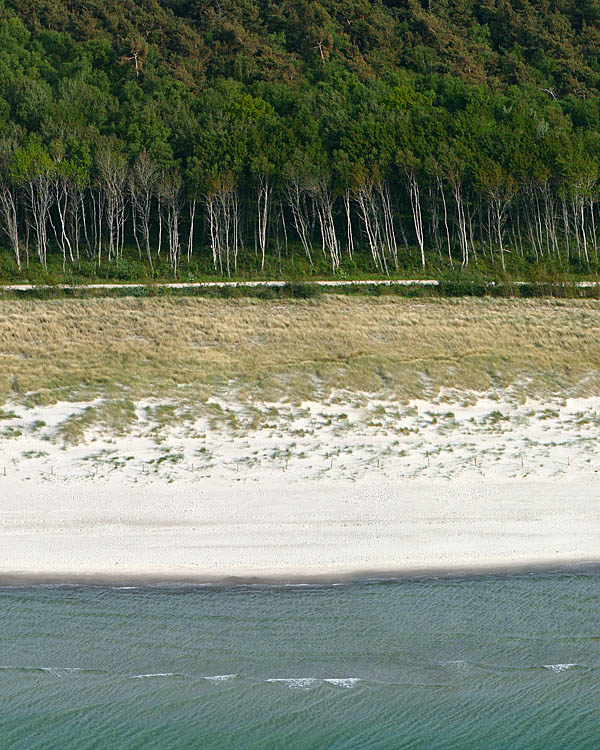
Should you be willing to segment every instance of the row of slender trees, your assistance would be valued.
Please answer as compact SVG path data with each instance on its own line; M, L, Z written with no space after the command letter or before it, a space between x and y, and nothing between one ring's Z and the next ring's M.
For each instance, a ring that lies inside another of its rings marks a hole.
M600 161L600 88L595 39L600 26L594 3L538 7L532 3L414 2L408 3L321 2L266 3L255 0L201 3L104 3L92 0L83 6L58 0L51 7L37 0L0 1L0 264L4 270L7 250L18 269L34 262L55 267L57 255L67 267L107 267L135 253L159 275L167 265L176 277L189 260L228 276L241 265L269 269L287 252L304 254L306 265L337 270L349 261L385 274L408 264L466 267L481 258L499 268L551 260L579 270L596 266ZM145 273L137 263L125 271Z
M477 189L459 174L426 174L408 166L392 175L369 174L340 189L331 178L291 169L278 179L264 170L240 184L228 173L201 189L186 183L178 170L161 168L144 150L130 164L121 153L105 145L97 151L92 171L83 171L67 159L52 157L35 141L21 148L6 140L0 144L0 228L19 270L35 256L45 268L51 246L61 254L64 267L81 264L82 258L101 266L122 258L125 244L134 245L150 267L165 257L176 277L183 259L188 264L196 253L210 251L214 271L229 276L237 270L240 251L253 249L263 271L271 254L289 253L290 243L300 245L311 266L319 254L336 273L346 256L352 260L357 252L370 254L373 269L386 275L398 269L402 253L416 253L422 268L429 262L465 267L480 255L505 270L510 254L533 260L576 261L582 269L598 262L599 198L595 181L590 179L567 190L553 179L516 181L500 177Z

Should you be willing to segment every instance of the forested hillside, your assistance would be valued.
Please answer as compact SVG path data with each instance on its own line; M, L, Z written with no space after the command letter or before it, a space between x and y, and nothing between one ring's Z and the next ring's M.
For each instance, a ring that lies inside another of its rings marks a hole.
M528 2L524 0L383 0L297 0L0 0L0 246L0 278L43 279L58 271L74 278L200 277L206 274L394 274L474 269L490 274L552 272L598 272L600 127L600 0Z

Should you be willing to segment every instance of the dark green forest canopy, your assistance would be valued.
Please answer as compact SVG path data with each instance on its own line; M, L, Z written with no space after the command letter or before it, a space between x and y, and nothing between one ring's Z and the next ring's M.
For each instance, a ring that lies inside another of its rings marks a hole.
M64 33L63 45L94 39L106 39L117 57L140 53L142 63L149 54L167 65L172 74L195 89L221 76L249 83L260 81L299 82L320 74L319 63L337 63L363 78L407 69L419 74L446 73L458 75L468 82L522 86L530 83L551 87L559 96L595 94L598 82L598 55L600 6L596 0L553 2L517 2L425 0L418 2L371 2L364 0L314 2L307 0L260 1L256 0L136 0L71 2L47 0L9 0L6 4L36 37L48 30Z
M549 2L430 0L404 2L261 0L0 0L0 239L20 266L30 250L46 265L46 251L63 256L64 265L81 256L95 266L118 258L124 247L135 245L150 265L162 245L174 268L204 250L216 271L231 272L248 246L258 247L261 267L288 242L300 245L311 266L322 255L334 272L362 252L379 271L392 272L411 252L421 265L431 262L464 265L479 259L505 266L505 255L537 262L550 260L583 270L597 267L598 169L600 162L600 0Z

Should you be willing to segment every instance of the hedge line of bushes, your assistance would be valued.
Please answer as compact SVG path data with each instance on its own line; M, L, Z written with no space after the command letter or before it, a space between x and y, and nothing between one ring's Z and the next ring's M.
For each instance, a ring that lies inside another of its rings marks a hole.
M441 280L437 286L416 284L412 285L388 285L379 283L341 286L322 286L308 282L289 282L282 286L273 287L263 286L226 285L213 287L179 287L175 288L158 285L142 285L134 287L115 286L111 288L96 289L88 287L65 288L58 286L36 286L26 290L0 290L0 296L6 298L34 299L77 298L112 298L135 297L140 298L163 297L197 297L221 299L255 298L265 300L288 299L312 299L325 294L335 294L349 296L390 296L410 298L447 298L470 297L513 298L563 298L600 299L600 284L583 288L568 282L528 282L524 283L457 280Z

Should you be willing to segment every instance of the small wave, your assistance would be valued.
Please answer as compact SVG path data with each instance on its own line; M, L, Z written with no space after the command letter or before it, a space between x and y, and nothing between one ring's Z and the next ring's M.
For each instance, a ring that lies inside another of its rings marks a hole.
M359 678L328 678L323 680L324 682L338 687L347 688L351 688L355 686L360 680Z
M93 671L91 670L86 670L82 668L62 667L43 667L33 666L33 667L9 665L0 665L0 670L7 671L12 670L26 672L41 672L49 674L55 677L62 678L65 673L70 673L88 671Z
M351 677L349 678L326 678L322 679L309 677L301 678L277 678L267 679L266 682L281 683L292 689L306 690L320 683L326 683L336 687L347 688L353 688L360 680L360 678Z
M58 678L62 678L64 673L68 674L78 672L83 670L79 668L71 668L49 667L41 667L40 670Z
M310 588L316 585L313 583L285 583L284 586L286 588L303 589L308 587L309 588Z
M223 675L206 676L202 678L202 679L216 683L224 682L233 679L237 678L240 674L225 674Z
M145 674L132 675L129 679L137 679L152 678L165 677L169 677L180 676L175 673L149 673Z
M559 673L567 670L578 665L574 663L561 663L557 664L542 665L547 669L555 673Z
M319 682L316 678L272 678L266 680L266 682L273 683L280 683L286 685L289 689L306 690Z

